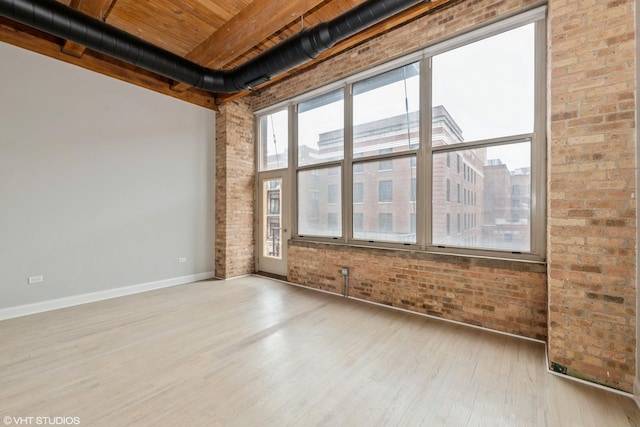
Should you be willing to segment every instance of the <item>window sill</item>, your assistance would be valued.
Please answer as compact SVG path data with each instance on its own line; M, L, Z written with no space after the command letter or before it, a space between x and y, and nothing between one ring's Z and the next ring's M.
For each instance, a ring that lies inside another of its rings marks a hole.
M504 258L497 256L478 255L428 251L412 248L367 246L366 243L358 244L354 243L326 242L311 240L305 240L293 238L287 242L290 247L297 247L321 249L357 253L365 253L380 256L387 256L446 263L452 264L504 269L527 272L546 273L546 262L542 260Z

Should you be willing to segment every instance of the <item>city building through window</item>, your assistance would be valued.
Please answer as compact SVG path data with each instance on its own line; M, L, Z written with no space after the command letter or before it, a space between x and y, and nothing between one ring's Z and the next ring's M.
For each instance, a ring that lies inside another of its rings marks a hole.
M287 152L294 151L295 224L294 238L339 240L353 244L364 241L382 246L407 245L426 250L467 253L495 251L514 257L528 254L535 258L543 258L544 210L544 124L544 66L544 17L543 13L508 20L426 49L419 59L375 73L342 85L329 87L326 93L296 102L287 110L295 122L292 140L296 150L280 148L274 119L260 118L260 129L266 133L263 162L277 167Z

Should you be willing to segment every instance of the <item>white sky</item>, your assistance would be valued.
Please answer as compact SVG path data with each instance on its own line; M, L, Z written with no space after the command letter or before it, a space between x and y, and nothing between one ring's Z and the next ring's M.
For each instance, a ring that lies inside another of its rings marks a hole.
M460 127L465 142L533 132L534 113L534 25L530 24L502 34L467 45L433 57L432 106L443 105ZM399 81L380 89L362 93L354 97L354 123L359 124L405 113L405 100L404 81ZM301 114L299 142L311 146L316 144L318 134L332 130L343 121L342 102L314 109L313 118L304 119L312 114ZM493 147L488 149L488 159L499 158L512 169L530 165L530 153L506 147ZM277 113L273 118L279 153L284 152L286 143L286 114ZM409 96L409 112L419 109L419 83L417 77L407 79L407 92ZM268 140L272 151L271 120Z

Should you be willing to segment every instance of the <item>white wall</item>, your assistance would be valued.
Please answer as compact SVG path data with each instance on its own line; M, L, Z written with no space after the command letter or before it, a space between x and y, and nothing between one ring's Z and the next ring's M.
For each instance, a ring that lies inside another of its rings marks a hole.
M214 264L214 167L215 113L211 111L5 44L0 42L0 309L203 273L212 272ZM28 285L27 278L36 275L44 275L44 283ZM186 257L188 262L178 263L178 257Z

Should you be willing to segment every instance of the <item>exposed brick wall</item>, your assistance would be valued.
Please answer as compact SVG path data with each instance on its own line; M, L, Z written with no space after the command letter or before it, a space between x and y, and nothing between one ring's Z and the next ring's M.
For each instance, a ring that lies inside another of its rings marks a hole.
M548 199L548 336L550 361L566 367L569 374L631 392L635 374L636 332L636 298L635 121L635 39L634 5L632 0L549 0L548 37ZM482 23L513 14L539 2L523 0L462 0L365 43L264 90L261 96L252 98L254 109L262 108L411 52ZM365 298L419 308L426 312L431 297L433 307L462 306L441 314L501 330L518 330L517 325L504 323L504 316L514 316L508 310L489 304L479 312L474 300L469 308L448 300L447 292L467 303L469 299L456 280L441 279L440 289L418 291L419 287L430 282L418 278L421 274L446 278L451 264L428 262L429 267L415 277L405 262L373 254L365 258L370 266L378 266L383 279L359 275L357 268L351 281L362 282L354 290ZM335 249L327 250L293 246L290 255L290 280L331 290L342 284L337 268L345 254ZM475 278L476 269L470 267L469 276L460 283L486 287L487 295L479 298L492 298L512 274L508 269L495 271L495 286ZM530 327L536 315L524 321L521 334L540 336L541 330ZM305 263L314 266L308 276L304 274ZM396 261L403 266L394 276ZM318 259L327 261L324 269Z
M497 261L442 255L425 254L298 242L291 242L288 247L288 281L319 289L342 294L344 290L341 267L349 267L349 296L469 324L542 340L546 339L547 321L546 267L541 264L530 264L511 261Z
M254 269L254 203L255 163L253 129L253 114L247 102L237 101L220 106L216 121L215 225L215 276L226 278L252 273Z
M636 371L635 380L633 391L636 403L640 408L640 379L638 373L640 373L640 360L638 348L638 343L640 343L640 328L638 328L636 320ZM640 0L636 0L635 5L636 9L635 14L635 26L636 30L635 34L636 52L640 49L640 11L638 8L640 4ZM636 110L636 121L639 116L637 105L640 105L640 91L638 87L640 80L640 61L636 56L636 90L635 94ZM640 297L638 294L638 284L640 280L637 273L640 267L640 251L636 249L636 319L640 310ZM638 164L640 164L640 154L637 149L640 143L640 130L636 123L636 188L640 181L640 177L637 172ZM640 210L640 202L636 194L636 247L640 241L640 228L638 223L637 214Z
M631 392L635 375L636 331L636 291L635 256L636 236L635 181L635 36L634 5L632 0L597 1L575 0L551 0L549 6L550 57L550 136L548 240L549 285L549 361L565 366L571 374Z

